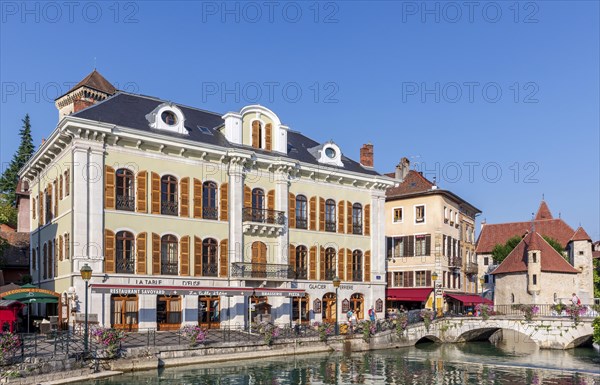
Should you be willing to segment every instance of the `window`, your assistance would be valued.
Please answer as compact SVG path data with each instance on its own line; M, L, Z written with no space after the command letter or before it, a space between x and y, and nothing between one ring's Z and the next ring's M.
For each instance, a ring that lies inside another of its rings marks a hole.
M205 327L209 329L214 328L219 328L220 324L220 297L216 296L205 296L199 298L198 307L198 322L200 326Z
M202 208L203 212L203 219L211 219L215 220L218 219L217 194L217 187L216 183L208 181L203 183L203 191L202 189L203 197L203 204Z
M296 253L295 274L295 279L307 279L307 250L306 246L296 246Z
M326 202L325 207L325 220L326 222L325 227L326 231L333 232L337 231L336 230L336 205L334 200L329 198Z
M37 264L38 266L37 259L37 254L36 249L32 249L31 254L31 260L32 270L37 270Z
M515 297L514 293L511 293L511 303L515 303Z
M399 223L403 221L403 208L394 208L393 211L393 222L395 223Z
M309 323L310 321L309 304L310 298L307 294L303 297L296 297L292 299L292 321L295 321L299 323Z
M362 208L361 204L357 203L353 203L352 214L352 222L353 234L362 234Z
M134 177L133 173L129 170L125 169L118 169L116 172L116 209L120 210L135 211L134 181Z
M427 284L426 275L426 271L416 271L415 274L415 286L418 287L424 286L428 286Z
M324 279L330 281L336 276L336 252L334 248L330 247L325 250L325 277L321 279Z
M584 251L582 250L581 250L577 253L580 255L584 255Z
M68 233L64 235L65 249L65 259L69 259L70 257L70 236Z
M52 205L52 194L51 190L46 189L45 192L45 196L46 216L46 223L47 223L51 222L53 218Z
M164 235L161 239L161 274L166 275L178 275L178 242L177 238L173 235Z
M533 285L537 285L537 276L538 275L534 274L532 276Z
M448 210L446 206L444 206L444 223L448 223Z
M416 236L415 237L415 256L424 256L429 254L427 253L426 252L426 239L425 235L418 235Z
M156 309L158 330L176 330L180 328L181 320L181 298L177 294L172 296L157 296L157 305Z
M393 275L393 287L402 287L404 286L404 282L403 278L404 276L403 272L394 272Z
M116 273L134 273L134 237L132 233L125 231L121 231L116 234Z
M137 295L111 295L111 324L113 328L126 330L130 331L137 330L138 326L138 300Z
M450 223L451 227L454 223L453 216L453 210L451 209L449 211Z
M202 276L216 277L218 273L217 241L211 238L207 238L203 241L202 250Z
M356 316L357 319L364 319L364 298L362 294L356 293L351 295L350 300L350 308Z
M262 125L260 121L256 120L252 122L252 147L257 148L263 148L263 134Z
M489 264L489 257L484 257L483 262L484 266L488 266Z
M533 252L535 253L532 253L532 261L533 263L537 263L537 253Z
M71 170L67 169L64 174L65 178L64 179L64 195L65 197L70 195L70 171Z
M303 195L298 195L296 198L296 228L307 229L307 224L308 220L307 215L307 198Z
M32 219L36 219L36 200L34 197L32 200Z
M252 190L252 221L257 222L264 222L264 212L263 212L265 201L264 192L261 188L256 188Z
M161 115L161 118L166 124L171 126L176 124L177 120L176 115L171 111L163 111Z
M327 323L331 323L335 321L336 315L336 297L334 293L326 293L322 298L322 321ZM317 312L318 307L314 305L314 311Z
M164 215L178 215L177 192L177 180L174 176L166 175L161 178L161 213Z
M362 251L358 250L354 250L352 254L352 281L359 282L363 281L362 272Z
M425 221L425 206L423 205L419 205L421 206L415 206L415 222L418 223L424 223Z

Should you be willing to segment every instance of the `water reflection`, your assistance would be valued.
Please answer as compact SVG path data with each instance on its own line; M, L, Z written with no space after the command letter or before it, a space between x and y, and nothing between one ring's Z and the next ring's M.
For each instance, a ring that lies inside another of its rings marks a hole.
M184 384L219 385L301 385L334 384L338 385L355 384L428 385L432 384L447 385L469 384L500 385L517 384L564 385L568 384L585 385L600 383L599 354L591 349L577 349L573 351L541 351L536 349L527 354L508 350L484 342L450 345L425 344L409 348L376 352L344 354L339 353L315 355L191 366L124 375L107 379L82 383L78 385L131 385L144 384L179 385Z

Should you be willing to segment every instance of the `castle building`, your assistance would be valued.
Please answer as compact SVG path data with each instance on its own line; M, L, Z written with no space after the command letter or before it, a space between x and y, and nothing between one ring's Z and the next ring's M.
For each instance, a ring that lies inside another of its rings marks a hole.
M365 145L361 150L360 163L350 159L334 141L319 143L284 125L275 113L260 105L248 105L239 111L219 114L155 98L118 91L96 71L56 101L61 121L19 175L28 182L31 199L31 274L37 286L60 293L64 299L58 309L40 307L37 311L46 314L60 310L70 324L84 309L84 285L79 272L86 263L93 269L88 310L101 325L134 329L142 328L177 329L188 323L213 328L225 326L244 327L256 318L256 304L270 312L267 318L280 325L317 321L332 322L350 308L362 319L371 305L382 314L385 297L385 249L384 220L385 190L394 182L373 170L373 146ZM335 276L342 280L337 291L332 284Z

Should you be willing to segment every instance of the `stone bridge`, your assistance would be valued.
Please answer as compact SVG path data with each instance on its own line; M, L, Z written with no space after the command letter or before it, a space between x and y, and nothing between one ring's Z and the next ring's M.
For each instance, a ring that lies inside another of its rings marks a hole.
M593 331L592 319L583 318L576 325L571 318L543 317L536 318L532 321L527 321L522 318L493 316L484 321L481 317L441 318L433 321L428 329L421 323L410 325L405 333L402 345L413 345L427 340L435 342L454 343L473 341L486 341L494 334L499 331L503 333L517 333L528 337L536 343L538 347L545 349L568 349L583 345L591 344Z

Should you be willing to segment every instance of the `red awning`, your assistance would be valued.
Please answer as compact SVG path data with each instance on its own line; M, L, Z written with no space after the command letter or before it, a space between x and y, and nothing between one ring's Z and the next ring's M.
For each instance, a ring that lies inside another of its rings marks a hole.
M476 295L463 294L459 294L445 293L445 295L461 302L466 305L484 303L489 304L493 304L493 301L490 300L486 298Z
M386 297L390 300L409 301L422 302L427 301L428 298L433 289L431 288L387 288L386 291Z

